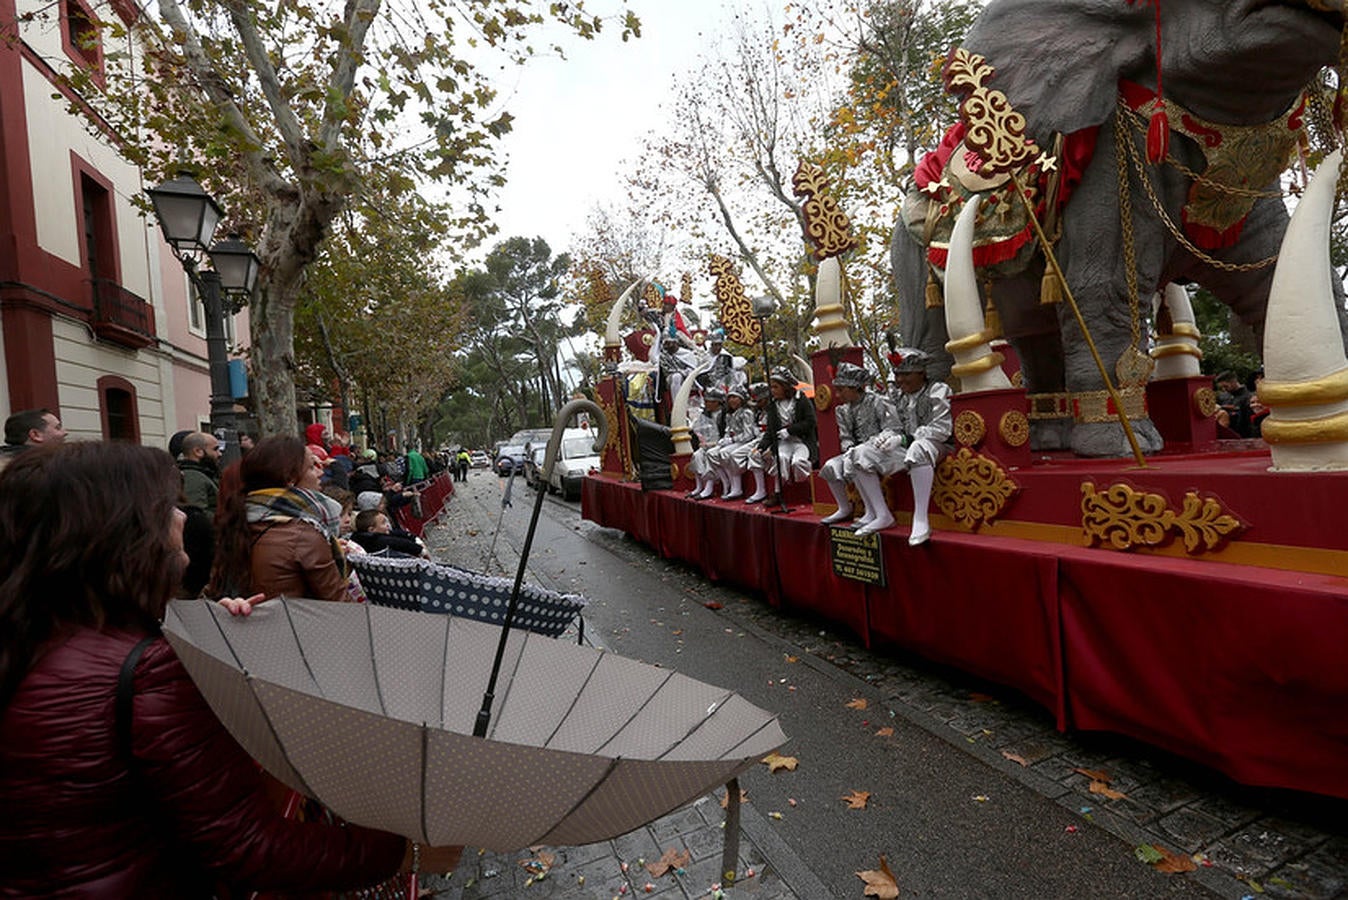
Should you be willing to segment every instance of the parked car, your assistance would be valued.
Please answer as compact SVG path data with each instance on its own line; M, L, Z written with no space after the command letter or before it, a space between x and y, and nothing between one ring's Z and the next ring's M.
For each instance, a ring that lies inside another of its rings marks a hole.
M531 445L523 466L523 471L526 482L531 488L542 489L546 487L541 478L541 472L546 452L546 443Z
M582 480L589 471L600 467L601 461L593 447L595 433L587 428L575 428L564 431L558 456L552 472L549 485L552 490L560 492L565 500L574 500L580 497Z
M470 452L470 467L475 469L480 468L491 468L491 460L485 452L481 450L475 450Z
M502 477L510 476L514 472L521 472L526 458L524 445L505 445L499 449L495 462L495 471Z

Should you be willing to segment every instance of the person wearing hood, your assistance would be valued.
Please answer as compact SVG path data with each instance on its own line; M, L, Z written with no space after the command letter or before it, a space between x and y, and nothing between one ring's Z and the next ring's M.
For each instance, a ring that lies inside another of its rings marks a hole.
M383 493L383 482L378 467L376 450L368 449L361 453L358 462L348 477L348 489L358 496L363 493L370 492Z

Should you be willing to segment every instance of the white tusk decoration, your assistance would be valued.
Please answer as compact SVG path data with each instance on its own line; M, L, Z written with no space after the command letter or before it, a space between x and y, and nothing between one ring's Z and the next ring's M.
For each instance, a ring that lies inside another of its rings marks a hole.
M691 371L684 379L672 403L670 417L670 435L674 445L674 455L691 455L693 451L691 440L691 431L688 420L688 406L692 390L697 376L708 370L714 360L709 358Z
M1163 303L1168 310L1172 326L1168 333L1158 334L1156 344L1149 352L1156 363L1153 375L1154 380L1176 379L1201 376L1199 362L1203 356L1198 342L1202 334L1198 330L1188 292L1181 286L1172 282L1166 285L1163 295L1157 293L1153 305L1154 314Z
M945 348L956 358L951 373L960 379L961 393L1009 389L1013 386L1001 367L1004 357L991 349L991 341L995 336L986 331L982 303L980 298L972 256L974 227L982 195L974 195L968 199L954 226L949 243L945 284L945 314L949 340Z
M639 280L628 287L619 297L611 309L606 322L605 347L618 347L622 345L620 329L622 312L632 293L644 282Z
M1343 151L1337 151L1325 159L1303 195L1285 232L1266 310L1264 357L1266 379L1259 388L1259 399L1271 409L1262 426L1263 437L1271 446L1274 471L1348 470L1348 358L1344 351L1332 290L1333 270L1329 260L1330 224Z

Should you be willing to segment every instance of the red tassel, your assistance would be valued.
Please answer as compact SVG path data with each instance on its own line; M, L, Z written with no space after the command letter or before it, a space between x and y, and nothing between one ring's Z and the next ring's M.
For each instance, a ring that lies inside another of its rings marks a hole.
M1147 136L1147 152L1148 160L1154 165L1158 165L1166 159L1168 152L1170 130L1166 113L1163 106L1157 103L1150 117Z

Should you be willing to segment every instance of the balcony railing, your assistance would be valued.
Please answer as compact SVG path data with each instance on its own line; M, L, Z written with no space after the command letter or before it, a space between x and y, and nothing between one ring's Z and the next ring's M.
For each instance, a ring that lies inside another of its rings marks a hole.
M154 313L152 305L115 282L105 279L92 279L93 305L93 328L97 337L131 348L140 348L152 345L156 340Z

